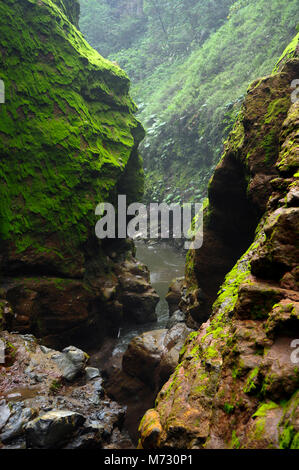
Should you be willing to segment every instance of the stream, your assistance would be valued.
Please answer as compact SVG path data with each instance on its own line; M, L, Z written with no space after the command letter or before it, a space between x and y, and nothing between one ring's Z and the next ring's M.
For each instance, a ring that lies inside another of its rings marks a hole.
M150 271L150 279L152 285L160 297L160 300L156 308L158 320L157 322L140 325L132 326L120 329L119 337L112 354L117 355L120 353L124 353L131 339L147 331L165 328L169 318L169 312L168 305L165 299L169 286L173 279L184 275L185 263L185 256L167 243L158 243L154 245L149 245L141 241L135 242L136 250L136 258L147 266Z
M100 350L90 352L90 365L101 369L106 369L111 365L121 368L121 362L122 356L126 350L128 345L133 338L147 331L165 328L169 318L169 312L168 305L165 299L169 286L173 279L184 276L185 264L185 256L176 249L167 243L147 244L142 241L135 241L136 251L136 258L147 266L150 271L150 278L152 285L160 297L160 300L156 307L156 311L158 319L156 322L139 325L131 325L121 328L117 339L107 338Z

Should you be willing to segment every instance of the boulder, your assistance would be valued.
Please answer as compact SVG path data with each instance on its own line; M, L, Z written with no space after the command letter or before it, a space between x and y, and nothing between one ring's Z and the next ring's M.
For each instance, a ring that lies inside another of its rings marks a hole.
M10 415L0 435L0 441L7 443L23 434L25 425L34 417L35 413L33 409L23 406L25 405L21 402L10 405ZM6 416L8 416L7 411L8 410L2 409L5 413Z
M166 325L167 329L170 329L178 323L184 323L186 319L186 318L185 314L181 311L180 310L176 310L171 316Z
M130 323L135 323L139 324L157 322L156 307L159 301L159 296L150 284L150 277L148 269L145 265L139 262L134 263L127 261L120 266L121 267L117 270L120 288L120 301L123 306L124 320Z
M85 352L73 346L68 347L63 349L62 354L55 354L51 357L58 365L58 366L61 371L63 378L69 381L74 380L77 376L83 372L87 361L88 357Z
M156 330L147 332L133 339L130 343L123 357L122 367L125 372L131 376L139 378L143 382L154 390L167 380L177 365L180 351L188 335L192 330L182 323L178 323L169 330Z
M155 387L155 378L156 370L160 362L163 350L163 342L167 333L167 329L151 331L142 334L132 339L123 357L122 367L125 372L134 377L137 377L146 384Z
M100 372L98 368L90 367L86 367L85 370L86 380L91 380L100 376Z
M154 409L146 413L140 427L141 436L140 447L146 448L209 449L225 448L244 449L299 449L298 404L298 352L297 335L299 322L298 261L298 229L299 225L298 196L298 137L299 100L292 105L289 94L290 84L298 75L299 34L297 35L272 74L257 80L249 87L243 106L234 127L225 144L224 153L209 184L209 200L204 213L204 246L188 253L186 271L186 299L184 307L188 325L191 316L198 324L198 329L188 337L180 354L180 363L158 394ZM204 294L201 303L198 294L200 289Z
M113 334L122 322L122 307L114 294L119 284L113 268L128 257L134 265L132 243L116 239L108 245L97 238L95 232L95 209L102 200L114 203L117 192L127 196L128 201L138 201L142 198L144 175L138 147L144 136L144 131L134 114L136 110L129 93L130 81L120 67L105 59L86 42L78 29L79 0L31 1L10 0L1 4L0 27L0 50L5 49L8 55L1 78L7 86L0 124L0 167L1 179L6 183L0 185L0 219L4 221L0 225L1 297L10 301L14 313L10 329L24 333L32 331L49 346L59 349L69 344L85 347L95 335L98 343L108 334ZM16 96L10 84L15 82L21 84ZM33 86L33 77L39 75L39 86ZM0 330L3 326L2 308L0 304ZM108 255L116 252L115 260ZM108 283L108 271L111 275Z
M178 278L173 280L169 288L169 290L166 296L166 300L168 304L169 308L169 312L170 316L175 312L178 310L180 301L181 301L181 296L184 283L184 278Z
M81 414L66 410L53 410L29 422L26 426L25 431L27 447L32 448L41 448L46 449L58 447L62 447L66 440L70 438L76 431L78 427L84 423L85 419Z

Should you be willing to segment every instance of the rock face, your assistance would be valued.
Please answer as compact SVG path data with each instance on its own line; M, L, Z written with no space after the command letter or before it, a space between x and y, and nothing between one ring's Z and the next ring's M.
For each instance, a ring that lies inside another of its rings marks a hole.
M53 448L71 437L80 426L84 423L85 419L82 415L74 412L59 410L61 411L51 411L31 421L26 425L25 430L27 445L30 448L41 448L45 449Z
M191 331L184 323L179 323L168 330L166 329L150 331L134 338L131 341L123 357L122 367L124 372L133 377L137 377L151 388L155 390L168 379L170 375L174 370L178 362L180 351L188 335Z
M190 334L180 355L179 365L157 397L155 409L147 412L140 425L140 447L149 448L169 447L188 448L299 448L298 355L296 349L299 326L298 260L299 210L298 204L299 122L299 101L292 103L290 85L299 74L298 35L272 75L256 81L249 88L241 113L225 146L225 151L209 186L209 204L205 212L203 248L188 254L185 290L180 306L186 313L189 324L204 322L198 331Z
M112 371L106 370L108 378L105 384L108 395L119 403L127 406L127 413L125 423L126 427L129 431L131 437L137 444L137 430L138 424L146 409L153 405L155 394L167 380L177 365L180 351L187 337L191 330L184 324L180 323L168 330L166 329L150 331L143 334L132 339L122 359L122 367L114 368Z
M129 80L121 69L103 58L88 45L77 28L79 9L79 1L51 0L4 0L0 7L0 78L5 82L5 102L0 109L0 177L0 239L1 297L10 301L14 311L11 328L23 332L30 331L53 347L87 343L92 332L98 343L107 332L117 330L124 316L131 314L130 296L135 295L136 286L123 287L117 279L128 274L128 269L119 265L127 260L135 264L132 254L132 245L126 241L99 241L95 236L95 208L101 202L108 201L114 203L118 194L126 194L128 203L139 200L143 192L143 169L137 148L144 135L143 129L134 116L136 108L129 95ZM138 321L153 321L157 296L145 279L139 299Z
M74 380L78 375L82 374L83 371L87 362L88 356L81 350L73 346L69 346L71 347L64 348L61 354L57 354L51 357L57 364L62 373L63 378L69 381Z
M100 449L105 448L131 448L132 444L126 432L122 430L125 417L125 409L108 398L103 388L103 379L97 369L87 367L85 372L94 372L91 374L85 373L84 365L88 355L73 347L67 348L63 355L71 356L72 364L77 366L77 373L71 377L65 374L65 370L57 359L61 354L57 351L39 345L34 337L30 335L11 334L7 332L2 332L0 337L8 346L4 364L0 364L0 449L35 448L39 449L54 448L71 448L75 449L88 448Z

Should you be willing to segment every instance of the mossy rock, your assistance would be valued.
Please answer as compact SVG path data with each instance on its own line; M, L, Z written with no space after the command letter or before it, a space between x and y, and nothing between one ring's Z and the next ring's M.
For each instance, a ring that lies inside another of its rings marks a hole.
M86 258L86 248L94 240L93 253L99 249L94 236L95 217L94 212L98 203L104 201L114 201L120 189L124 190L130 199L141 198L143 191L143 171L137 148L145 132L134 116L136 108L129 95L129 79L121 69L103 58L89 46L72 22L77 23L78 2L43 0L7 0L0 5L0 79L4 80L6 91L6 102L0 106L0 174L1 178L0 195L0 236L5 254L4 270L31 270L34 265L40 269L75 277L82 277Z

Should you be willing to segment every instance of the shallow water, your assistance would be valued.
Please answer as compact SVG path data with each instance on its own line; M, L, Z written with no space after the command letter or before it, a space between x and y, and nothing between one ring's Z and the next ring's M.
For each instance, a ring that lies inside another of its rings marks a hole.
M133 337L137 336L146 331L165 328L169 317L168 305L165 299L170 284L173 279L184 275L185 263L185 256L171 246L167 244L148 245L141 241L135 242L136 248L136 258L149 267L151 283L160 297L160 301L156 307L156 311L158 318L158 322L141 325L131 326L128 328L122 328L119 334L119 338L113 350L113 356L125 351L130 341Z

